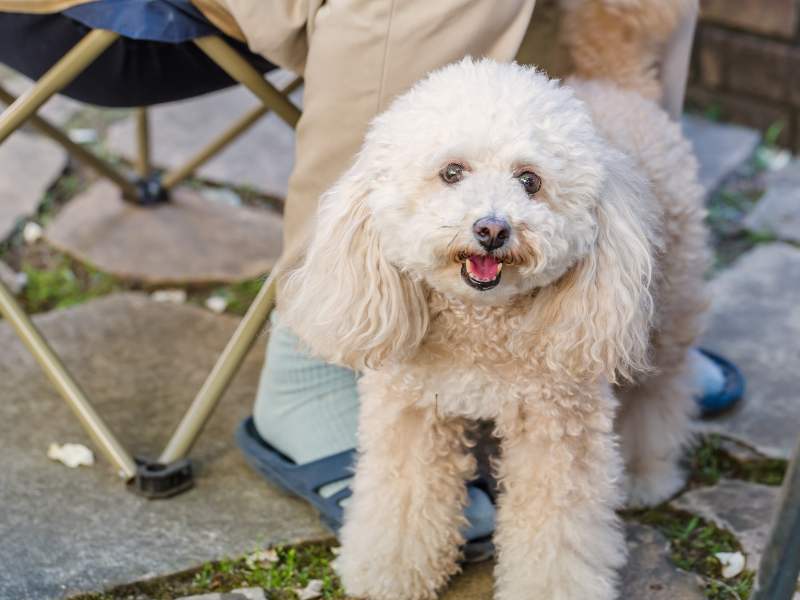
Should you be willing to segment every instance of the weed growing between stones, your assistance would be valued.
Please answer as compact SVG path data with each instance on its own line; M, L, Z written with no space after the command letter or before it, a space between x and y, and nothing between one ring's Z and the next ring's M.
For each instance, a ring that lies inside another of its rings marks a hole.
M714 600L744 600L749 597L754 579L754 572L745 570L734 578L722 579L720 561L713 555L719 552L731 552L742 551L741 545L731 533L695 515L663 505L655 508L633 511L625 511L624 517L658 529L670 541L670 558L678 568L699 574L704 581L704 592L707 599Z
M332 541L275 548L274 560L249 560L245 557L204 564L199 568L170 576L117 587L105 592L72 596L69 600L172 600L178 597L214 592L223 592L242 587L262 587L270 600L293 600L297 598L296 590L302 589L312 580L320 580L322 584L322 598L326 600L338 600L346 597L330 564L334 558Z
M709 435L700 439L698 444L687 458L688 468L690 472L690 486L708 486L716 484L720 478L737 479L766 485L777 486L781 485L787 466L786 460L766 458L753 453L753 459L739 460L731 455L724 447L724 440L718 435Z
M623 517L658 529L670 542L670 558L678 568L699 574L704 581L704 595L711 600L744 600L749 597L754 581L754 571L747 570L732 578L724 579L721 574L721 564L714 555L719 552L731 552L742 551L741 545L733 534L695 515L664 505L649 509L623 512ZM732 454L732 442L716 434L701 437L686 459L686 467L690 474L689 487L716 485L721 478L738 479L761 484L775 486L781 485L787 466L784 460L767 458L748 449L735 453L745 455L747 459L736 457Z
M111 276L63 256L58 256L52 265L42 268L28 264L23 265L22 270L26 277L26 284L21 293L22 304L29 314L69 307L117 291L122 286Z

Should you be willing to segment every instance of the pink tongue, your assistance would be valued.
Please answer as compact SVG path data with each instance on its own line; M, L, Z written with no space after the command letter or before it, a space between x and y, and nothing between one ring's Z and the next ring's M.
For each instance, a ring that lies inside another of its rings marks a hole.
M486 281L490 281L495 279L498 273L498 268L499 262L494 257L485 255L474 255L469 257L471 274L477 278Z

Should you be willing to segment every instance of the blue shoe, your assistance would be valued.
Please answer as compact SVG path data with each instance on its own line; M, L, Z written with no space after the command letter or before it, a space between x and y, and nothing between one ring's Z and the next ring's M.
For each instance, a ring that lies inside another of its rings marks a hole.
M325 486L352 477L356 451L352 449L301 465L296 464L268 444L257 432L252 417L248 417L237 427L236 440L248 463L271 482L307 501L319 512L321 519L334 533L338 533L343 521L343 501L352 495L351 489L346 487L327 497L323 497L319 491ZM494 553L492 538L494 523L473 523L465 535L468 541L463 548L463 562L479 562L491 558ZM469 484L470 499L487 496L474 493L478 488L489 492L489 487L479 480Z
M721 389L713 393L706 393L695 398L700 409L700 417L705 418L710 418L729 410L743 397L745 388L745 380L740 370L731 362L715 353L698 347L700 353L717 365L724 377L724 383Z

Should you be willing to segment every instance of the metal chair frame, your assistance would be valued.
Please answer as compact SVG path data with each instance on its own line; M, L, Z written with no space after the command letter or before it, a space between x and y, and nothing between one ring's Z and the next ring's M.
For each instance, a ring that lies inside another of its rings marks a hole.
M194 43L233 79L248 88L261 100L261 104L246 114L181 166L158 177L154 176L150 163L149 126L145 107L137 110L138 155L135 167L138 178L130 177L83 147L71 141L66 134L35 113L47 100L65 87L120 37L118 33L97 29L91 31L54 65L23 95L17 98L0 88L0 100L10 105L0 116L0 143L27 122L64 147L72 155L114 183L126 199L143 203L155 202L209 159L234 140L271 110L292 127L296 126L301 111L288 99L288 94L299 86L301 81L298 77L281 90L272 85L219 35L197 38ZM265 282L209 374L157 461L147 463L134 458L123 446L94 408L84 392L6 286L0 280L0 313L16 332L104 456L115 466L119 476L128 483L140 483L131 488L151 497L163 497L181 491L191 484L191 472L186 458L264 324L274 304L275 282L272 274ZM169 466L177 464L182 476L153 489L146 479L170 471Z

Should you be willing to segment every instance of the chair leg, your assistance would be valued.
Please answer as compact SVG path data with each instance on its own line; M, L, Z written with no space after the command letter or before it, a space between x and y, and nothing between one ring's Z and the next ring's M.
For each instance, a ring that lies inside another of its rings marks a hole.
M795 595L800 567L800 493L800 439L784 479L779 507L772 524L772 528L758 570L756 585L752 600L789 600Z
M273 273L268 277L212 369L200 390L182 419L158 460L159 463L169 464L186 456L195 442L217 404L241 365L248 351L263 328L275 302L276 281Z
M71 156L87 165L118 186L125 197L133 199L137 197L138 191L127 176L98 156L75 143L61 130L40 116L33 114L29 119L30 124L64 148ZM0 86L0 101L10 105L16 101L15 97Z
M231 77L249 89L287 123L294 128L302 112L278 90L273 86L234 49L221 38L217 36L206 36L194 40L195 44Z
M94 30L89 33L40 78L36 84L7 108L0 117L0 144L40 108L39 107L53 95L61 90L75 78L119 37L116 33L104 30Z
M165 174L161 179L162 187L169 190L193 173L200 167L235 140L261 118L270 111L270 107L262 103L261 105L253 109L237 121L228 129L199 151L183 165ZM298 77L280 91L281 95L286 96L296 89L302 83L302 79Z
M187 455L240 366L266 321L274 305L276 289L275 270L264 284L231 338L158 459L159 463L168 464L181 459ZM266 105L291 126L295 126L300 116L300 110L286 98L283 93L270 84L232 48L219 37L210 36L194 40L200 48L233 78L247 87ZM241 120L190 161L188 165L166 176L166 185L171 187L248 127L263 114L261 109L256 109ZM294 81L289 87L298 85L300 81Z
M130 481L136 474L137 468L134 460L123 447L94 409L83 392L58 357L4 284L0 281L0 312L32 354L59 393L76 415L84 428L107 458L117 467L120 477Z
M150 131L147 107L139 107L136 112L137 148L138 154L136 164L136 170L139 176L143 179L148 178L151 174L151 164Z

